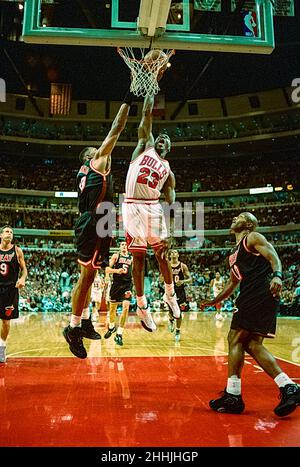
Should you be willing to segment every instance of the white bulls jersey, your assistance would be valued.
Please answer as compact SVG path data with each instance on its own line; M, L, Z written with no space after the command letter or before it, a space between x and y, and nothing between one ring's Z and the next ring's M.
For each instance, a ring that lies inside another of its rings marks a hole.
M103 283L102 279L98 276L96 276L92 285L91 294L91 300L97 302L101 302L103 287Z
M222 277L221 276L219 280L215 279L217 278L213 279L212 290L213 288L213 294L215 298L223 289L224 287L224 281Z
M170 173L169 162L159 157L153 146L149 147L133 161L130 164L126 179L126 185L125 189L126 193L126 200L134 202L145 201L158 201L159 197L160 197L162 188L166 181Z

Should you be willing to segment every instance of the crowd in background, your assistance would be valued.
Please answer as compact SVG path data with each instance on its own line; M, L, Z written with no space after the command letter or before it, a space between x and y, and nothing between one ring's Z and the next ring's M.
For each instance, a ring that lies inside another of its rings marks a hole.
M25 257L29 273L25 289L22 293L22 309L31 312L48 312L71 311L71 292L79 276L79 270L77 265L75 253L61 250L57 250L53 254L41 249L33 251L25 249ZM216 272L219 272L226 282L228 278L228 249L221 249L217 251L180 252L180 260L188 266L192 279L192 283L186 287L188 311L198 311L200 300L210 297L212 292L210 285L211 280L215 277ZM300 276L299 272L300 256L299 247L278 247L278 253L282 262L284 274L283 290L281 298L281 315L287 315L300 316L300 305L299 301L300 291ZM146 292L151 303L158 302L162 305L163 285L159 277L159 271L154 255L148 255L146 271ZM223 311L233 311L235 296L223 302ZM206 311L215 311L213 307Z
M298 175L300 171L300 161L297 153L272 155L272 161L269 157L257 156L251 158L251 165L247 157L197 160L188 158L171 160L171 164L176 177L176 192L181 195L186 192L195 193L195 200L204 201L205 212L204 219L204 228L209 230L228 229L234 216L245 210L253 212L258 219L261 226L291 225L299 222L300 204ZM42 311L71 311L71 292L78 277L78 270L72 238L63 240L34 238L34 241L23 236L18 239L24 250L29 272L27 284L21 298L23 309L33 312ZM76 191L75 180L79 165L78 159L50 159L25 156L16 158L0 156L0 186L5 188L56 191ZM192 310L198 310L200 300L210 295L210 281L218 270L226 281L228 277L228 267L226 259L234 238L226 237L210 236L203 239L182 237L176 238L176 246L180 252L180 259L188 265L192 276L192 284L187 287L188 307ZM42 195L38 197L8 194L1 194L0 199L0 213L3 224L9 224L16 228L46 229L50 230L73 229L74 223L78 217L77 200L48 198ZM281 313L299 315L299 249L297 245L300 239L299 232L286 232L266 234L267 238L277 247L284 267L284 284ZM211 191L220 191L265 186L268 185L283 187L283 191L256 196L245 195L197 198L196 193ZM154 261L154 256L149 254L147 264L146 284L149 296L153 302L159 302L163 296L157 266ZM114 176L116 193L123 193L129 160L113 159L112 171ZM234 307L234 297L223 304L225 310L231 311ZM112 247L116 247L116 241L112 240ZM186 251L194 247L193 253ZM185 201L180 196L176 200ZM288 247L281 246L289 243Z
M176 191L181 192L189 192L218 191L267 186L269 184L275 187L284 187L288 184L296 188L299 184L300 161L298 153L272 154L271 158L260 155L248 157L230 157L215 159L189 158L183 151L182 158L171 160L172 169L176 176ZM0 186L5 188L62 191L76 191L76 177L80 164L78 158L35 158L27 156L6 157L0 154ZM124 192L125 181L129 160L117 158L119 149L115 148L115 156L112 160L112 172L114 180L114 191L118 193Z
M153 124L154 133L164 132L169 134L173 141L225 140L261 134L297 130L300 126L300 109L294 108L284 112L278 112L233 118L203 121L179 122L174 121ZM51 120L2 116L0 120L0 134L7 136L25 137L29 139L66 140L94 141L104 139L110 128L111 122L73 121L65 121L55 122ZM129 121L120 137L120 141L136 141L138 123Z

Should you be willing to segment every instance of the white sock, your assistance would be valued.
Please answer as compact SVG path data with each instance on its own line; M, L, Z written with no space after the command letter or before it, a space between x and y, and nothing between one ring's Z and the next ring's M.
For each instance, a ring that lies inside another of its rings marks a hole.
M115 324L115 322L109 322L109 328L110 330L114 328Z
M90 315L90 313L89 308L84 308L82 312L81 319L89 319Z
M232 376L228 378L227 383L226 391L231 394L236 395L240 395L241 393L241 379L236 375L232 375Z
M138 295L137 298L137 306L141 308L145 308L147 305L147 301L145 295L144 295L140 297Z
M81 316L78 316L73 314L71 315L70 326L71 328L80 327L81 323Z
M122 335L124 328L123 328L119 326L117 330L117 334Z
M0 346L6 346L6 340L4 340L0 338Z
M291 380L288 375L283 372L281 372L281 373L277 375L274 379L274 380L278 387L283 387L288 384L295 384L294 381Z
M165 283L164 282L164 286L166 295L171 296L173 296L175 292L174 289L174 283L169 284Z

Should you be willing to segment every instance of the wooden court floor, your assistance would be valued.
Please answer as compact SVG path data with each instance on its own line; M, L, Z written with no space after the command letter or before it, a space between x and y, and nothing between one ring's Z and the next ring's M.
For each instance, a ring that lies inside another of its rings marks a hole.
M7 362L0 365L0 446L52 447L61 446L134 447L173 446L222 447L261 446L273 447L300 446L300 408L288 417L279 420L272 411L278 403L278 390L274 383L256 364L250 357L246 358L242 381L243 397L247 408L242 415L216 414L209 409L208 402L224 389L227 376L227 345L226 338L231 318L230 314L222 321L215 320L215 313L187 313L182 324L182 339L178 344L168 330L166 314L157 314L155 318L158 325L157 333L146 333L135 316L129 316L127 328L124 333L124 347L118 347L112 338L104 340L105 326L94 324L103 337L100 341L83 340L88 351L88 358L82 361L71 354L62 336L63 327L70 321L67 314L23 314L13 323L7 349ZM281 367L296 382L300 382L300 319L279 318L276 339L266 341L266 345L279 360Z

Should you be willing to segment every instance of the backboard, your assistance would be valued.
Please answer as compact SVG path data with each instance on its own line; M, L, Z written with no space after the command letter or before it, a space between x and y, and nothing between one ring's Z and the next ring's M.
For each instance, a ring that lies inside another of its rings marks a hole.
M234 0L227 2L220 0L184 0L180 1L164 0L27 0L25 4L23 27L23 41L31 43L62 44L119 47L153 48L187 50L212 51L269 54L274 48L273 8L271 0L247 0L247 8L241 8L245 2Z

